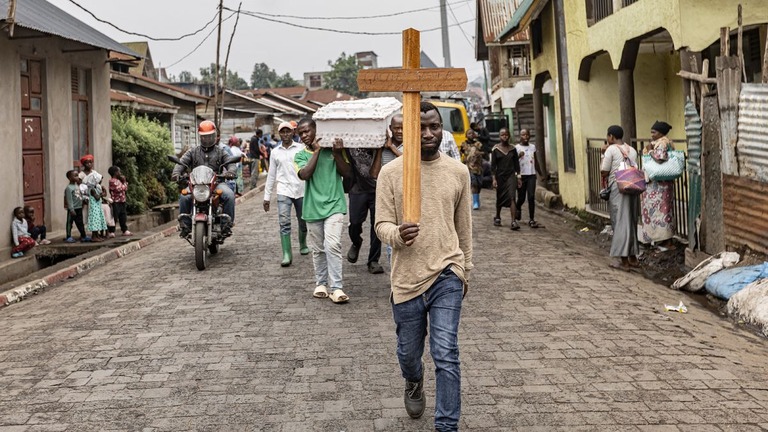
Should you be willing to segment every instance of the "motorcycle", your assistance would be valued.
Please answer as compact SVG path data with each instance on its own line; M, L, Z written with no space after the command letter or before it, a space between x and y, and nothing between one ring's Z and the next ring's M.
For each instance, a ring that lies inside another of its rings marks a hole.
M220 202L222 191L217 185L231 179L224 175L217 175L215 171L208 166L203 165L193 168L187 177L178 179L180 186L185 186L180 193L183 195L191 194L193 199L193 214L180 214L178 219L181 224L183 218L187 218L191 225L191 234L185 238L195 249L195 262L198 270L206 270L208 254L214 255L218 253L220 246L231 233L230 227L232 222L230 216L223 212L223 208ZM180 159L174 156L168 156L169 160L184 167L189 171L189 167L182 163ZM223 166L239 162L240 157L225 160Z

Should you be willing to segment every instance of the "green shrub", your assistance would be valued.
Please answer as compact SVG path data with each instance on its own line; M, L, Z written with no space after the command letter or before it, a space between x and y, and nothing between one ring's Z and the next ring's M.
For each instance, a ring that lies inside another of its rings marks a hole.
M166 159L166 155L173 155L174 151L169 128L158 121L124 110L112 110L112 133L113 165L120 167L129 184L127 195L127 209L129 214L141 213L154 206L174 201L179 191L170 178L174 164Z

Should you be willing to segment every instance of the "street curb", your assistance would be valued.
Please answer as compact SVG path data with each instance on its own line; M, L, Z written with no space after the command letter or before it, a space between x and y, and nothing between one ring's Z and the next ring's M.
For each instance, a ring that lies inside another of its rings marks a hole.
M29 296L37 293L62 281L72 278L115 260L138 251L143 248L172 235L178 231L177 226L173 226L134 242L129 243L123 246L114 248L96 256L84 260L39 279L27 283L19 287L0 293L0 309L13 303L19 302ZM243 194L236 199L236 204L240 204L264 190L264 184Z

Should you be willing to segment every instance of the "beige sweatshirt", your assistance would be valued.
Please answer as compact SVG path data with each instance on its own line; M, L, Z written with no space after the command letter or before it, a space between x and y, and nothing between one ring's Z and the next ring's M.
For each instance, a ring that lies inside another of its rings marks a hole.
M465 282L465 291L472 266L472 226L470 178L466 166L442 153L436 161L421 161L422 215L419 234L411 246L407 246L400 236L398 227L403 221L403 158L398 158L383 167L377 180L376 201L376 221L375 230L379 238L393 247L391 281L394 303L399 304L415 298L429 289L444 269L450 266L454 273Z

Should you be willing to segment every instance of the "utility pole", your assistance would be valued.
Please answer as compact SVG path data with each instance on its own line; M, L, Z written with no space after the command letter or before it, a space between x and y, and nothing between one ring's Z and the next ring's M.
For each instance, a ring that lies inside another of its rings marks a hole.
M223 100L223 95L219 96L220 82L220 69L219 71L221 40L222 23L223 5L223 0L219 0L219 5L218 28L216 55L215 72L214 95L214 124L216 125L217 133L221 134L219 113L218 109L220 96Z
M233 30L228 44L223 70L222 96L221 101L221 106L216 108L220 110L220 118L223 122L224 114L224 105L223 101L224 99L223 94L226 89L227 85L228 71L228 64L231 47L235 34L239 20L242 3L241 1L238 7L237 15Z
M451 67L450 49L449 40L448 26L447 13L447 7L446 0L440 0L441 27L442 37L443 52L444 62L444 67L449 68Z

